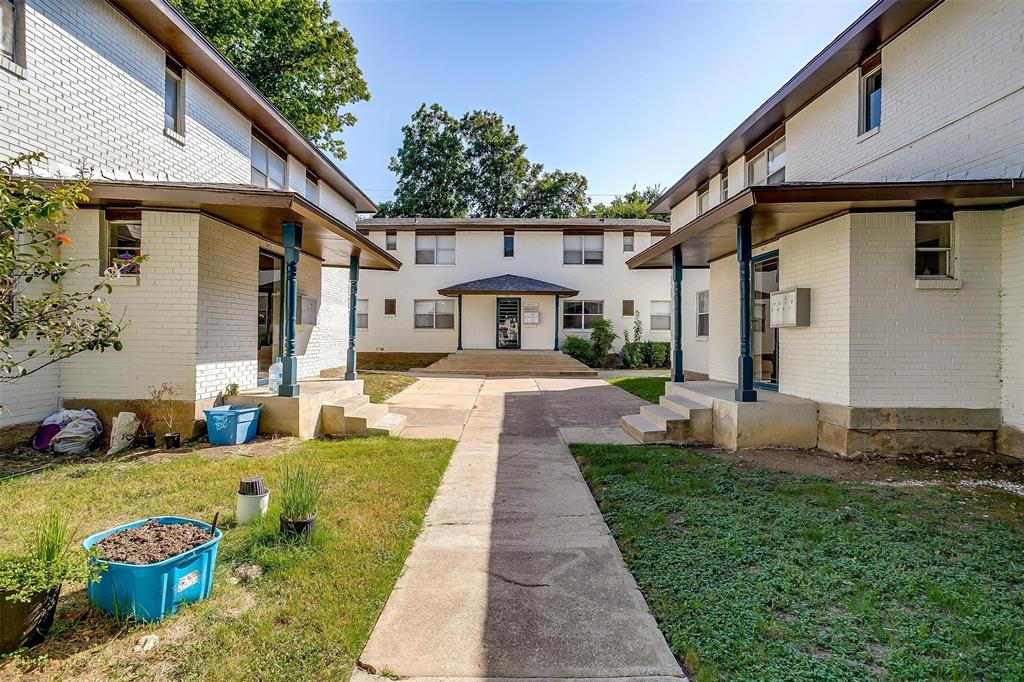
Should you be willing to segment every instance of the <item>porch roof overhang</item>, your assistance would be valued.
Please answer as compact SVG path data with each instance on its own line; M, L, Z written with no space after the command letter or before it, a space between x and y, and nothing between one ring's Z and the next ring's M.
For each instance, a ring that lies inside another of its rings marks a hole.
M440 295L451 297L462 295L548 295L569 297L578 295L579 291L574 289L531 278L508 274L469 281L437 290Z
M1003 179L922 182L852 183L794 183L770 186L750 187L693 220L627 261L629 269L671 268L673 247L680 246L682 253L682 265L686 268L706 268L711 261L736 253L736 227L742 219L750 218L753 246L765 243L784 235L848 213L888 211L912 211L921 206L943 205L956 209L1001 209L1024 202L1024 182Z
M282 223L302 223L302 252L322 260L325 267L349 267L350 255L358 255L360 268L375 270L399 270L401 262L372 242L369 238L294 192L258 188L249 185L110 181L90 181L87 189L88 201L81 206L110 208L199 212L277 244L282 244Z

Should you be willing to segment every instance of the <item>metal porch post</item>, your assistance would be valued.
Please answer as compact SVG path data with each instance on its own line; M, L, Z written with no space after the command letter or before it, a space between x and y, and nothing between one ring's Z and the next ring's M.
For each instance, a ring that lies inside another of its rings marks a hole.
M672 295L674 320L672 342L673 347L672 364L672 381L678 383L684 381L682 337L682 311L681 288L683 274L681 246L676 245L672 251Z
M560 299L558 295L554 295L554 302L554 351L560 351L559 334L559 317Z
M738 364L737 387L735 391L735 399L740 402L756 402L757 394L753 387L753 364L751 354L751 318L752 300L750 265L752 244L750 215L742 215L737 226L737 253L739 282L740 348Z
M463 295L459 294L457 297L457 312L458 318L457 322L458 326L457 339L457 350L461 351L463 348L462 333Z
M300 395L297 374L297 359L295 355L296 320L298 303L297 284L297 268L301 246L302 232L302 224L288 222L282 224L285 273L283 298L285 303L284 350L282 361L282 382L278 390L278 396L292 397Z
M345 380L356 380L356 352L357 314L359 267L359 251L355 251L350 255L349 276L349 284L350 288L349 295L350 300L349 323L349 336L346 363Z

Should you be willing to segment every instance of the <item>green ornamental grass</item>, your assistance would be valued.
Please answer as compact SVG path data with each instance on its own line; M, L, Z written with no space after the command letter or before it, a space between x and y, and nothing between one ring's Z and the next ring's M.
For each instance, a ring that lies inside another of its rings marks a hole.
M281 502L281 513L284 518L291 521L304 520L313 516L316 512L322 492L322 468L319 464L291 463L286 461L281 465L279 475L279 483Z

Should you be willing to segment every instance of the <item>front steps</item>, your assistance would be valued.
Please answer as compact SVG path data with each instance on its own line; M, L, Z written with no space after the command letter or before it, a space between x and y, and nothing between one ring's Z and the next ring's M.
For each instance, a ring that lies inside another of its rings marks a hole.
M628 415L621 418L620 424L629 434L642 443L670 442L683 444L698 443L709 443L714 441L712 410L713 401L706 396L686 388L684 384L676 384L669 382L666 386L666 394L661 397L658 405L643 405L639 415Z
M578 361L559 351L519 350L464 350L455 352L425 368L417 371L429 375L470 375L492 377L597 377L597 372Z

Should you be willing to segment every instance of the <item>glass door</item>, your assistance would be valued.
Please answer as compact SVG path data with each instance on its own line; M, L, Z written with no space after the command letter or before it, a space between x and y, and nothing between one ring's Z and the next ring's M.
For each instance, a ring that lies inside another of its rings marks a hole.
M778 252L774 251L752 259L752 286L753 298L751 312L751 353L753 360L753 379L756 387L772 390L778 390L778 362L779 338L778 329L771 326L770 309L770 295L779 290L779 259Z
M497 298L497 327L496 348L501 349L517 349L521 348L520 333L520 318L521 298Z
M277 357L282 356L282 315L283 257L263 250L259 252L257 329L258 385L266 384L268 380L268 370Z

